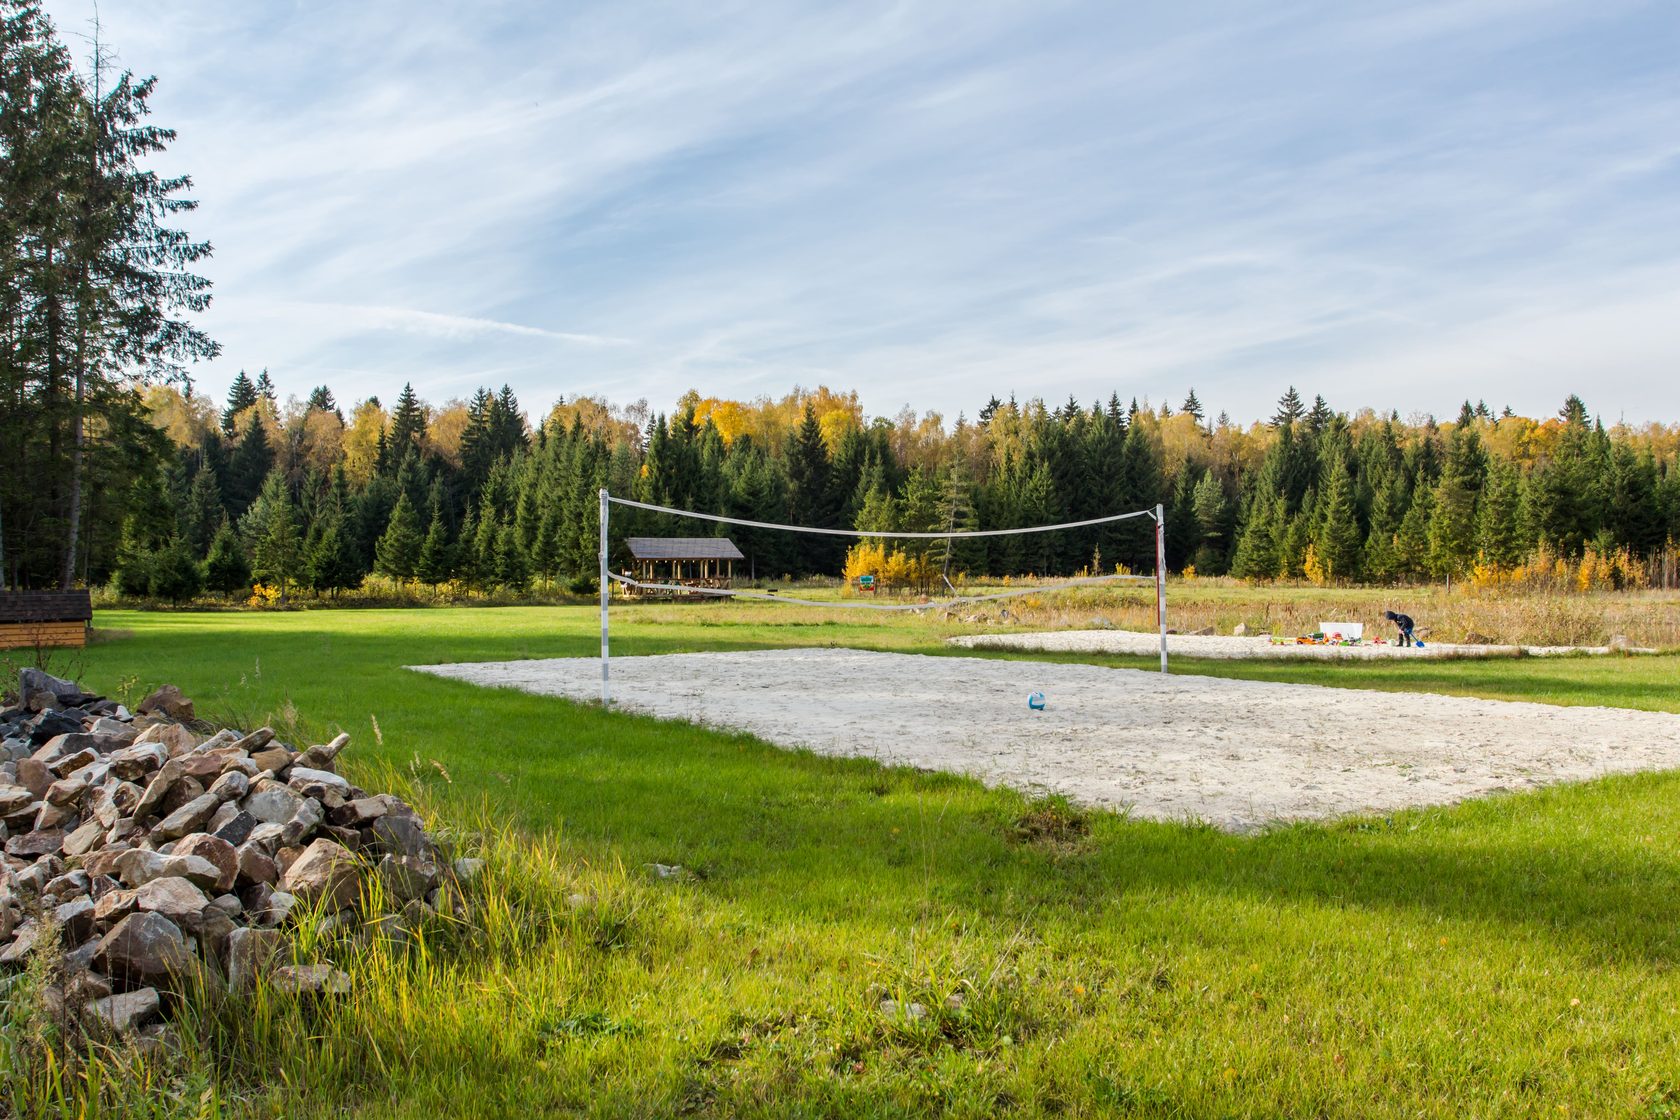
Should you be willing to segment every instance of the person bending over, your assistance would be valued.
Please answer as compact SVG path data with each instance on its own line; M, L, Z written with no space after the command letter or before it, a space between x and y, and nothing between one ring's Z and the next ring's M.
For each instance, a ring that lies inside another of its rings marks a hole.
M1385 611L1384 617L1396 625L1399 632L1399 645L1403 647L1410 647L1416 644L1414 633L1414 620L1409 616L1391 611Z

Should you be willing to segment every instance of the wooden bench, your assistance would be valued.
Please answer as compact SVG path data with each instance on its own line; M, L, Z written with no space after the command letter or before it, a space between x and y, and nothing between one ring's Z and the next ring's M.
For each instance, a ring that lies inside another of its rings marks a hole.
M64 592L0 592L0 649L39 647L85 647L92 613L90 592L84 589Z

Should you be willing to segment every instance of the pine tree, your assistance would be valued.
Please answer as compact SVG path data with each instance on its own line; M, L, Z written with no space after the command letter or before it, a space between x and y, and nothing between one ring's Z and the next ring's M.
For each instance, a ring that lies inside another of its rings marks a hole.
M205 556L217 529L224 515L219 487L213 471L202 466L193 477L192 482L180 511L180 535L196 559Z
M191 600L204 589L204 572L199 563L195 552L184 539L177 538L166 548L155 554L150 567L149 593L152 598L178 603Z
M1203 408L1192 386L1179 411L1192 415L1198 424L1202 423L1204 419Z
M230 522L224 519L212 542L205 565L206 587L225 596L237 592L250 591L252 575L250 565L242 545Z
M1395 536L1394 552L1396 573L1418 577L1427 575L1431 567L1429 528L1433 513L1433 490L1421 479L1416 487L1411 504L1402 518Z
M450 580L453 570L453 551L443 519L442 510L438 510L433 514L417 560L415 574L418 579L435 587Z
M393 510L386 530L378 542L376 553L376 570L394 580L407 581L414 576L423 545L416 511L406 494L400 494Z
M266 367L259 374L254 387L257 396L267 401L271 404L277 403L277 393Z
M1479 508L1477 542L1480 555L1488 562L1504 567L1511 567L1520 562L1526 552L1530 538L1522 522L1520 479L1516 469L1502 460L1495 460L1490 467Z
M496 539L495 554L496 577L498 583L509 590L524 591L528 586L530 579L529 561L513 526L509 524L503 526Z
M257 403L258 395L256 388L244 370L240 370L230 388L227 399L227 404L221 415L221 427L224 435L231 439L235 433L237 419L240 414Z
M411 449L417 453L426 431L426 415L410 383L405 383L392 415L387 450L387 462L393 462L400 467L405 461Z
M243 517L261 491L273 468L275 457L262 422L252 422L235 449L230 461L225 493L228 509L235 518Z
M1295 388L1292 384L1279 400L1278 409L1271 421L1274 427L1282 427L1293 424L1305 415L1305 408Z
M807 403L801 424L792 438L786 454L790 512L796 523L814 527L836 528L836 504L831 489L829 454L814 409ZM815 534L804 534L791 546L795 551L799 572L818 572L839 570L834 545L830 539Z
M1357 579L1361 548L1361 537L1352 479L1345 462L1339 458L1333 464L1322 505L1321 524L1316 539L1317 553L1332 580L1343 584Z
M1227 569L1229 548L1228 506L1223 486L1212 470L1201 475L1192 494L1192 505L1201 542L1192 560L1198 573L1207 575L1223 575Z
M283 474L277 470L270 474L246 518L251 530L253 572L264 581L278 587L282 600L302 571L303 543L293 502Z

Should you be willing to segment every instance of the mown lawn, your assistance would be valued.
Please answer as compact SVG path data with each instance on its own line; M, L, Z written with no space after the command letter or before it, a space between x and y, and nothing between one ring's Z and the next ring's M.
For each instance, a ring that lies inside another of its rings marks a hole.
M216 1045L190 1045L174 1089L147 1091L189 1114L413 1116L1407 1116L1680 1116L1680 776L1644 775L1393 816L1240 837L1027 801L959 778L781 751L751 739L409 673L404 663L594 654L596 614L582 607L248 614L101 613L97 626L123 635L85 651L83 678L106 691L178 682L208 715L243 724L295 716L306 732L351 731L350 767L370 785L389 767L450 825L506 825L542 854L528 874L507 844L494 845L489 891L525 935L442 948L424 960L364 978L357 998L284 1028L221 1020ZM1384 664L1180 663L1181 671L1680 710L1680 657ZM942 631L918 618L844 619L715 605L626 611L615 618L615 650L627 654L819 643L933 651ZM883 997L926 1007L920 1019L881 1011ZM680 879L656 880L643 867L654 860L688 869Z

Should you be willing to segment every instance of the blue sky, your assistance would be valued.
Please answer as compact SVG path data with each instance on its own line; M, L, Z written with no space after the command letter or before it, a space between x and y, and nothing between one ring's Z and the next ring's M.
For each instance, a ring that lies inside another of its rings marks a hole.
M1181 399L1192 385L1210 410L1258 418L1289 383L1335 404L1451 414L1465 396L1545 414L1576 390L1607 420L1680 420L1680 10L1673 2L1140 3L528 4L105 2L100 16L124 66L160 76L156 120L181 132L166 165L192 173L201 205L189 228L214 242L215 304L204 324L225 349L198 382L219 398L236 369L268 367L284 394L328 382L345 402L373 393L389 401L405 380L435 402L506 381L533 412L562 395L590 393L667 408L683 390L747 398L820 383L859 390L869 413L977 411L988 396ZM65 34L85 32L90 4L48 0Z

